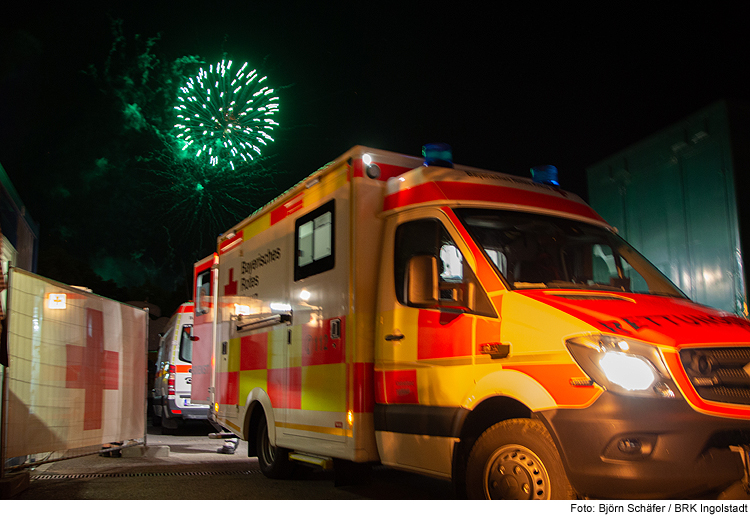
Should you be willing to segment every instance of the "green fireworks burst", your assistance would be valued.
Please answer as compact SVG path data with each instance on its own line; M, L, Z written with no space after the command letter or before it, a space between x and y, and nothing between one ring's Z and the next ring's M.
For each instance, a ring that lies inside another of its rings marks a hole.
M182 150L189 153L215 167L228 166L235 170L238 165L251 162L261 155L264 148L275 139L270 135L280 124L273 119L279 111L279 98L268 85L266 76L261 76L256 69L249 71L247 62L232 75L232 61L223 60L215 65L211 64L207 70L201 68L196 76L187 80L180 88L178 103L175 107L177 122L174 126L175 135Z

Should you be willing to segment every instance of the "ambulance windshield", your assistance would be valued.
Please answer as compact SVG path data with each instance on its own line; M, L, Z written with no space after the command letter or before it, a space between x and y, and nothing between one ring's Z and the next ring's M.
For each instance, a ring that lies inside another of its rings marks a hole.
M679 297L686 297L665 276L620 237L604 228L582 222L551 216L513 211L470 209L457 209L456 212L474 239L512 289L579 289L633 292Z

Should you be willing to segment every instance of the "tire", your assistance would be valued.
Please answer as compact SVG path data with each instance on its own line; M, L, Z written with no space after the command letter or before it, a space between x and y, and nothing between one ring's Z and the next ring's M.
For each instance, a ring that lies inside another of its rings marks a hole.
M516 500L541 500L558 499L567 500L575 498L575 494L568 480L558 451L548 431L540 421L529 419L511 419L494 425L488 429L478 438L469 455L466 472L466 487L467 497L471 499Z
M260 470L266 477L274 479L285 479L292 475L294 468L294 463L288 459L289 450L276 446L275 448L270 442L267 423L265 415L263 415L258 425L257 434L257 451Z
M157 416L155 413L151 418L151 422L154 427L158 427L161 426L162 420L161 416Z

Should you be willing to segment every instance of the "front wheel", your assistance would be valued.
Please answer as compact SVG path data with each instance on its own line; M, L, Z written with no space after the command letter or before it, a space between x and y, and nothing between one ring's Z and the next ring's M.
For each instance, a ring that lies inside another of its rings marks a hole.
M549 433L540 421L529 419L512 419L494 425L488 429L478 438L469 455L466 471L466 488L468 499L514 500L526 500L573 499L575 495L565 473L559 453Z
M266 417L262 416L257 431L257 447L258 459L261 472L268 478L279 479L289 478L294 469L294 464L288 458L289 450L276 446L274 447L270 442Z

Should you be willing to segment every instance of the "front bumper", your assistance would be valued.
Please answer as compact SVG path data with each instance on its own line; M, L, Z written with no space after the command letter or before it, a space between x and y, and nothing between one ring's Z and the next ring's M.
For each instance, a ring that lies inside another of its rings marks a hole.
M558 446L571 484L581 495L596 498L680 498L701 496L716 490L721 490L742 479L745 473L741 454L729 448L733 445L750 444L750 420L719 418L697 413L683 399L664 399L629 397L606 392L587 409L556 409L540 413Z

